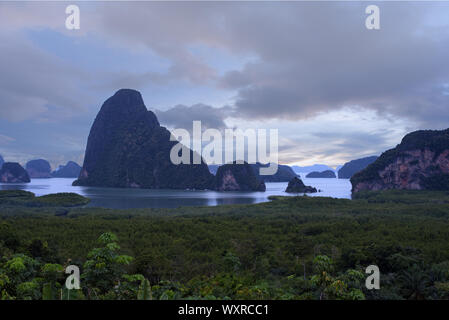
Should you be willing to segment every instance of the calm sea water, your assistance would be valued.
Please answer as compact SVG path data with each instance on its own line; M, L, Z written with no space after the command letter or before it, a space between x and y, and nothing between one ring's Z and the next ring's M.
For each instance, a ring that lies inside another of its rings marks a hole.
M200 191L141 189L104 188L94 187L75 187L71 185L74 179L58 178L50 179L34 179L28 184L0 184L0 190L17 189L29 191L34 193L38 196L54 193L63 192L75 192L91 199L89 206L94 207L119 208L173 208L183 206L213 206L225 204L250 204L268 201L269 196L273 195L292 196L283 191L287 188L287 182L273 183L266 183L266 192L228 192ZM304 183L315 187L322 191L309 196L326 196L338 198L350 198L351 194L351 185L348 179L312 179L302 178Z

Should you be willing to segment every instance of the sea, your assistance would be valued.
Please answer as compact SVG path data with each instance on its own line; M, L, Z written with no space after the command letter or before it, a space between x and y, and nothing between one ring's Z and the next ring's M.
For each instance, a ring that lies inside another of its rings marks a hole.
M183 206L212 206L232 204L254 204L269 201L269 196L287 196L298 195L285 193L288 182L266 183L266 192L226 192L191 190L145 189L110 188L96 187L88 187L72 186L72 182L76 179L68 178L50 178L48 179L32 179L30 183L22 184L6 184L0 183L0 190L24 190L32 192L37 196L55 193L66 192L73 192L84 196L90 199L89 207L100 207L117 209L138 208L175 208ZM351 185L348 179L326 178L301 178L305 184L317 188L320 192L306 195L316 197L351 198Z

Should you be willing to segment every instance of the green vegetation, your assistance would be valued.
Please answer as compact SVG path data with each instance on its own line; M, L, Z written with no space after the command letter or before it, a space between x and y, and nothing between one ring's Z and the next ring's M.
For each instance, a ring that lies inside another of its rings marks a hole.
M413 204L427 204L431 203L440 204L449 204L449 191L443 191L425 192L418 190L385 190L381 191L363 191L353 194L353 199L358 200L364 199L371 203L399 203L412 205Z
M0 290L2 299L304 299L449 299L449 192L395 191L383 191L372 193L359 193L356 200L309 197L277 197L271 202L254 205L239 205L212 207L188 207L173 209L114 210L97 208L68 208L65 215L59 215L61 208L55 207L0 206ZM63 290L65 279L64 268L71 263L81 268L81 291ZM378 265L381 273L380 290L366 290L365 285L365 268L372 264Z
M89 199L75 193L63 193L51 194L43 196L37 197L32 193L27 191L17 190L7 190L3 191L0 191L0 206L4 207L7 206L11 206L15 207L19 206L32 207L72 207L81 206L85 205L89 203Z

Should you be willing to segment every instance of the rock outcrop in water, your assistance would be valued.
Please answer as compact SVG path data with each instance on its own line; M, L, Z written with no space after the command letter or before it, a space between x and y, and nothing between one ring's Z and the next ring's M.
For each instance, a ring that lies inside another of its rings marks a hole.
M253 169L248 163L239 164L235 163L230 164L226 164L219 167L215 178L216 180L215 184L218 191L265 191L266 189L265 183L258 178Z
M0 170L0 182L5 183L28 183L30 182L30 178L26 170L18 163L9 162L5 162Z
M313 187L305 185L302 180L297 177L295 177L289 182L285 192L290 193L316 193L317 189Z
M278 169L276 173L272 175L260 175L260 168L268 167L270 165L266 164L257 163L255 164L250 164L250 165L253 169L254 172L259 179L260 180L264 182L287 182L297 176L293 170L292 169L292 168L286 165L278 165Z
M32 160L26 163L26 169L31 179L32 178L50 178L51 176L51 167L48 161L42 159L38 159L36 160Z
M4 162L4 160L2 156L0 154L0 169L1 169Z
M364 169L378 158L377 156L370 156L372 157L367 157L354 160L351 161L344 164L338 171L338 178L341 179L349 179L356 173L363 170Z
M383 153L376 161L360 172L356 174L351 178L352 188L353 192L368 190L401 189L409 189L420 190L424 189L433 190L449 190L449 129L440 131L436 130L423 130L410 133L403 138L401 143L394 148Z
M261 181L266 182L287 182L298 175L292 170L292 168L286 165L278 165L278 169L276 173L272 175L260 175L260 168L268 167L268 164L254 163L256 164L249 164L252 168L254 173ZM208 165L209 169L212 174L216 175L217 171L220 166L218 165Z
M92 186L138 188L202 189L211 189L214 185L214 178L203 161L201 164L186 164L174 165L170 159L170 151L177 141L170 141L171 133L165 128L160 125L154 113L147 110L139 92L131 89L121 89L108 99L104 103L93 124L88 139L84 163L78 179L72 184L80 186ZM189 150L191 158L193 160L193 152Z
M319 172L313 171L315 172L311 172L305 176L307 177L305 178L336 178L335 172L331 170L327 170L325 171Z
M77 178L79 175L81 171L81 167L76 163L72 161L68 161L66 165L63 165L59 166L58 170L56 170L52 172L52 176L56 178Z

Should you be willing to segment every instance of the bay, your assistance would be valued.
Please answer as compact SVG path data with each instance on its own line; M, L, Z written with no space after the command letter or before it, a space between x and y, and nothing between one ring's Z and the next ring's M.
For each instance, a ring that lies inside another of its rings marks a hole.
M297 194L289 194L284 192L287 186L288 182L266 183L266 192L225 192L190 190L144 189L111 188L93 187L86 187L72 186L72 182L76 179L58 178L53 178L49 179L33 179L29 184L4 184L0 183L0 190L7 190L16 189L29 191L34 193L38 196L54 193L65 192L73 192L92 199L88 206L93 207L100 207L117 209L136 208L174 208L182 206L212 206L228 204L251 204L269 201L267 197L276 195L283 196L291 196ZM306 185L312 186L322 191L314 194L307 194L310 196L321 196L339 198L351 198L351 185L349 181L345 179L307 178L301 178Z

